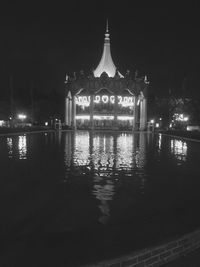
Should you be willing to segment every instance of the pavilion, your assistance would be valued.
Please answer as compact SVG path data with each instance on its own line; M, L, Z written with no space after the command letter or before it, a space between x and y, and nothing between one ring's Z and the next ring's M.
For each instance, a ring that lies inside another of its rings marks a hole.
M133 78L128 69L124 77L117 69L112 59L110 45L110 36L107 22L102 57L96 69L87 77L82 70L76 78L76 75L72 78L67 75L65 83L66 96L65 101L65 125L75 129L112 129L145 130L147 127L147 89L149 83L146 76L139 78L136 71Z

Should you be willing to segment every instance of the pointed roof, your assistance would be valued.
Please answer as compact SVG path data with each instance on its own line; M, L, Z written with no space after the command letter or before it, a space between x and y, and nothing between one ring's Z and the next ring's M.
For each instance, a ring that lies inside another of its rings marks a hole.
M100 77L103 72L105 72L107 73L109 77L114 77L116 73L116 69L117 69L113 62L111 55L110 44L110 36L108 26L108 20L107 20L105 37L104 40L104 44L103 53L99 64L95 70L94 71L94 76L96 77ZM118 73L120 77L123 77L119 72Z

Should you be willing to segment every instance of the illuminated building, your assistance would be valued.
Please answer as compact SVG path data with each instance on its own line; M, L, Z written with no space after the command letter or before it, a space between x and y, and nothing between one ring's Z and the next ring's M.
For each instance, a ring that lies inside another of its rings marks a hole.
M147 122L147 88L149 83L146 76L139 78L136 71L133 78L128 70L124 76L119 72L112 60L110 46L110 36L107 23L102 57L98 66L89 76L86 76L82 70L79 75L75 74L73 78L66 76L65 87L66 85L65 112L65 125L76 129L120 129L145 130Z

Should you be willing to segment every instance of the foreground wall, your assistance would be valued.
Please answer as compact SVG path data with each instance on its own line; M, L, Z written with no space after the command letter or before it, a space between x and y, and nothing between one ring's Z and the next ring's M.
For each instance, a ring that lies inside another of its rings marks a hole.
M134 253L118 258L108 261L101 262L91 265L87 265L87 267L143 267L150 266L152 267L157 266L161 266L167 263L176 259L181 256L184 256L193 251L200 248L200 230L196 230L198 231L193 232L182 237L161 245L143 250L134 252Z

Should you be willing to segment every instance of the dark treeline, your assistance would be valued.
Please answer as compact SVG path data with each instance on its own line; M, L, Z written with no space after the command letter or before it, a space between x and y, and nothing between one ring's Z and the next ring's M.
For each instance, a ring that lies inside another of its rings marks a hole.
M19 113L25 113L27 116L27 121L31 121L37 124L40 124L52 118L60 118L62 121L64 118L64 88L62 93L55 89L52 89L47 92L45 91L41 92L39 89L33 87L28 89L24 88L14 88L12 95L9 88L5 93L6 94L1 94L0 101L0 119L8 120L12 113L15 119Z

